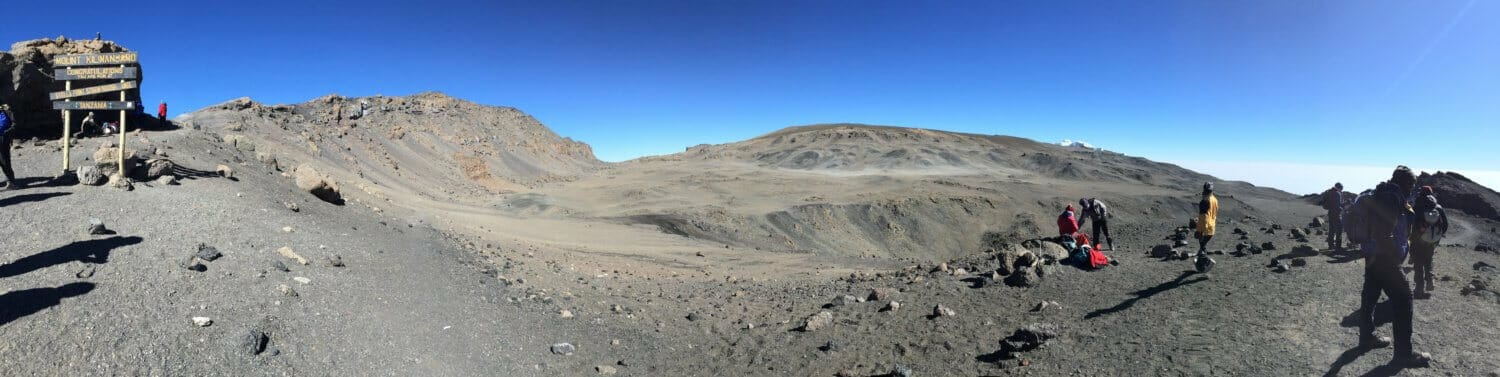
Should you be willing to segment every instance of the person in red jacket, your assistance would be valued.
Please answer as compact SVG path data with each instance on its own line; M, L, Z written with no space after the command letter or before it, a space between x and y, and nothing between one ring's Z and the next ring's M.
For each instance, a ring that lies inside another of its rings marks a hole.
M157 115L159 119L164 121L167 115L167 105L165 102L161 102L159 106Z
M1074 206L1068 205L1063 213L1058 218L1059 235L1062 236L1071 238L1073 234L1078 232L1079 228L1074 211Z

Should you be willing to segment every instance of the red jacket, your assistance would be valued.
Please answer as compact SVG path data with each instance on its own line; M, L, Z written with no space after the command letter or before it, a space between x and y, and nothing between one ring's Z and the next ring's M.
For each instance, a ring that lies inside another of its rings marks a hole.
M1071 235L1075 233L1079 230L1073 210L1073 208L1070 204L1063 213L1058 217L1058 224L1060 235Z
M158 117L160 118L164 118L167 114L167 104L163 102L159 106L158 113Z

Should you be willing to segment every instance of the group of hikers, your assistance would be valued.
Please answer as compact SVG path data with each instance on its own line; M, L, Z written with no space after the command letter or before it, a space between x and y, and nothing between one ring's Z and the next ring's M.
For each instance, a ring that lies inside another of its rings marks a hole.
M12 141L11 132L14 128L15 117L10 108L9 104L0 99L0 172L4 175L5 181L0 183L0 191L7 190L18 187L15 181L15 176L12 166L11 157ZM79 137L96 131L101 135L108 135L120 131L117 124L109 122L102 126L97 125L93 112L89 112L81 122ZM163 101L158 107L157 120L165 121L167 116L167 104ZM146 118L144 111L143 104L137 104L136 109L136 117Z
M1398 165L1389 180L1357 195L1346 195L1340 182L1319 196L1319 202L1326 211L1327 241L1329 252L1346 252L1345 241L1357 245L1365 263L1359 308L1356 314L1359 324L1359 348L1374 349L1395 346L1394 366L1426 366L1431 356L1413 350L1411 342L1413 298L1428 299L1434 289L1433 256L1439 243L1448 230L1449 221L1431 186L1416 187L1417 179L1410 168ZM1070 252L1070 261L1089 267L1099 267L1098 258L1105 258L1099 250L1103 245L1114 249L1108 226L1109 212L1102 201L1089 198L1079 200L1078 208L1068 204L1058 219L1059 239ZM1215 263L1207 255L1208 244L1215 234L1219 206L1212 183L1204 183L1192 227L1199 244L1196 263L1198 271L1205 272ZM1395 309L1393 324L1394 339L1375 335L1374 308L1383 292ZM1409 259L1413 267L1415 293L1400 266ZM1091 244L1081 230L1083 223L1093 220L1093 240L1105 242Z
M1330 250L1345 251L1345 239L1357 245L1366 262L1359 309L1356 313L1359 321L1359 347L1367 349L1382 348L1395 344L1395 364L1426 365L1430 360L1430 355L1413 351L1411 341L1414 298L1429 299L1434 288L1433 259L1437 247L1450 225L1445 211L1438 202L1435 190L1430 186L1416 187L1417 180L1412 170L1405 166L1398 166L1393 173L1391 179L1357 195L1351 201L1344 193L1342 184L1337 184L1321 196L1322 207L1326 210L1330 230L1327 240ZM1388 297L1389 304L1394 306L1393 339L1375 336L1374 310L1382 293ZM1408 259L1412 264L1415 289L1407 279L1401 267Z

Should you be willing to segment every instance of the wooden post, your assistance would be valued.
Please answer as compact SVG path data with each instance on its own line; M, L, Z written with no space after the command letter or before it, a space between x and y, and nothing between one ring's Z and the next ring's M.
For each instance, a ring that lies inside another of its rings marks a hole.
M66 175L70 168L70 149L71 127L70 110L63 110L64 128L64 133L62 141L63 145L63 171L61 175ZM71 90L71 81L65 81L65 90ZM71 101L71 99L65 99L65 101Z
M122 178L126 176L125 165L125 160L124 156L126 139L125 134L127 128L128 110L120 110L119 130L118 171ZM120 99L123 103L127 101L127 94L128 90L120 90ZM123 79L120 81L122 85L127 81ZM126 66L122 64L121 67L123 68Z

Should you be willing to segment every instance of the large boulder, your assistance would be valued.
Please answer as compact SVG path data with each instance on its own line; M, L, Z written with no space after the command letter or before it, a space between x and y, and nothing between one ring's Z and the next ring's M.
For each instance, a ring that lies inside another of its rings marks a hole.
M1054 260L1063 260L1067 258L1069 253L1067 249L1058 243L1052 242L1041 242L1038 248L1031 249L1031 252L1042 258L1050 258Z
M294 178L296 186L300 189L313 195L326 202L343 205L343 201L336 183L320 173L310 164L305 163L298 166L294 172Z

